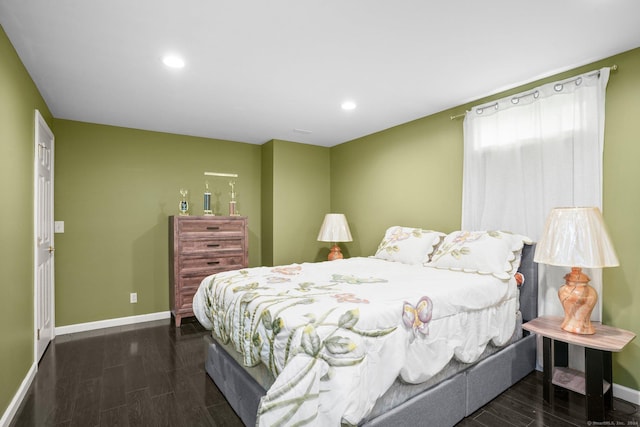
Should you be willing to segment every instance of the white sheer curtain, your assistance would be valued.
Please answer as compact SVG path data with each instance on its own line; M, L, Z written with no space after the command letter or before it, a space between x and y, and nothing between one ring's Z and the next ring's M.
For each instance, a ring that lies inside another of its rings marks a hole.
M563 206L602 206L602 163L604 139L605 92L609 76L609 67L603 69L539 87L529 91L474 108L466 114L464 121L464 164L462 218L462 228L470 230L501 229L526 235L535 241L539 240L546 217L552 208ZM562 315L563 311L557 296L557 290L567 269L545 266L541 271L541 286L539 296L539 314ZM601 270L587 272L592 279L591 283L601 296ZM592 320L600 320L602 311L600 301L593 311Z

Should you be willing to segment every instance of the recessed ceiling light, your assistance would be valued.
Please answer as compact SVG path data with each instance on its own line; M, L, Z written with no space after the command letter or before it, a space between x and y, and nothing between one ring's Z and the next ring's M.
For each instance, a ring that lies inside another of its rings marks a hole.
M164 64L168 67L173 68L182 68L186 65L183 59L175 55L165 55L162 60Z
M294 128L293 131L297 133L306 134L310 134L313 132L310 130L298 128Z
M341 108L344 110L352 110L356 108L356 103L352 101L346 101L341 104Z

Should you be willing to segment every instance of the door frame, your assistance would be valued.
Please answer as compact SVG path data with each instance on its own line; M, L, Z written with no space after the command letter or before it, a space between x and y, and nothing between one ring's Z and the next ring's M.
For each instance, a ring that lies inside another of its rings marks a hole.
M54 158L55 136L44 119L40 112L36 109L34 114L35 118L34 123L34 172L33 186L34 190L33 197L34 201L33 224L33 242L34 246L33 273L34 305L34 328L33 332L34 346L34 362L36 366L39 362L38 347L38 312L39 308L38 287L38 271L37 254L39 246L37 240L37 227L39 208L38 189L38 156L40 125L44 125L43 126L51 140L51 229L51 246L55 249L54 238ZM51 295L50 300L51 330L50 343L55 337L55 263L54 258L51 263Z

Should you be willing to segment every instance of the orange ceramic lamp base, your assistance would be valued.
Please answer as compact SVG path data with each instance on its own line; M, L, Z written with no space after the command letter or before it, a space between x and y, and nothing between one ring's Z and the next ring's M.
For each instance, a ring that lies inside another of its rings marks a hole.
M580 267L573 267L571 273L565 274L565 284L559 289L558 294L560 300L563 306L565 314L561 327L565 331L578 334L594 334L595 330L590 321L591 314L598 298L597 292L588 283L590 279L587 275L583 274Z
M334 244L331 248L329 253L328 256L328 260L331 261L338 259L342 259L344 258L340 248L338 244Z

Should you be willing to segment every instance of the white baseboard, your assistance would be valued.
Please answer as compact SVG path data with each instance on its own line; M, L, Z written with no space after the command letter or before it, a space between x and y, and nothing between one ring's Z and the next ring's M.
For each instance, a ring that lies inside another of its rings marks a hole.
M640 390L637 390L613 383L613 396L621 399L635 404L640 406Z
M34 379L37 371L37 363L33 363L9 405L0 419L0 427L8 427L18 410L28 391L30 386Z
M57 327L55 329L55 336L63 335L105 328L128 325L131 324L167 319L171 317L171 312L169 311L140 315L109 319L105 320L76 324Z

